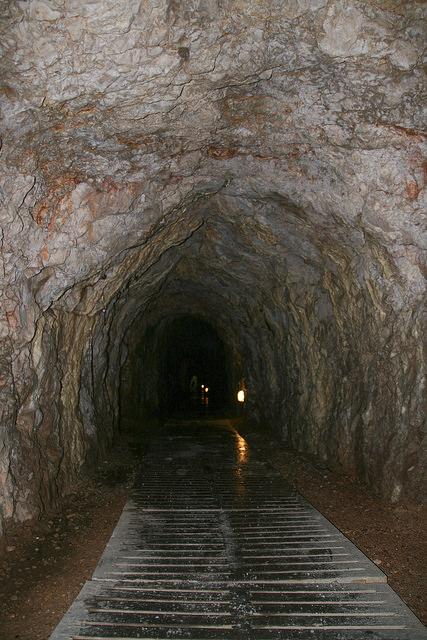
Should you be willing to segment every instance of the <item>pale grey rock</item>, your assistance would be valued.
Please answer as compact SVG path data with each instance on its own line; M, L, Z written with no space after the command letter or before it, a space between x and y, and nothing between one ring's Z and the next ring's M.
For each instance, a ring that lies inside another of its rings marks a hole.
M368 53L368 43L366 35L367 24L363 13L358 7L358 3L349 2L345 0L333 3L328 7L325 19L323 23L323 30L325 34L319 41L319 45L320 49L329 55L338 57L357 56Z
M393 46L391 55L390 56L390 60L392 64L400 69L405 70L409 70L415 66L420 56L420 52L413 46L409 42L401 41L397 41Z

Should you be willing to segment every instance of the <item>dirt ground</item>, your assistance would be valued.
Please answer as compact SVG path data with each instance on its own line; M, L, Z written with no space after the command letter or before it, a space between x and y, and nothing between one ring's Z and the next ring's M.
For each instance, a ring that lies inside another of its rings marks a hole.
M73 493L64 498L60 511L41 520L10 528L0 548L0 640L46 640L93 571L119 517L131 485L136 457L126 445L122 445L84 482L80 482ZM359 486L344 477L314 466L311 462L279 445L272 432L266 430L262 433L247 425L241 425L241 432L251 445L262 448L286 479L293 485L386 573L391 586L423 621L427 624L427 591L425 578L427 565L427 507L416 505L384 505Z
M125 503L133 478L133 457L126 446L120 446L101 464L87 480L80 482L73 492L63 499L60 511L37 522L30 522L10 528L0 547L0 640L46 640L91 575L109 539Z

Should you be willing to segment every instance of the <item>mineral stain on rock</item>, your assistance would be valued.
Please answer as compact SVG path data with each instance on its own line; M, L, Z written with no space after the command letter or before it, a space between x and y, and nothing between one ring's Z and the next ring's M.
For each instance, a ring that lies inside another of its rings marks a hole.
M178 50L178 54L183 61L185 61L189 59L190 55L190 49L187 47L179 47Z

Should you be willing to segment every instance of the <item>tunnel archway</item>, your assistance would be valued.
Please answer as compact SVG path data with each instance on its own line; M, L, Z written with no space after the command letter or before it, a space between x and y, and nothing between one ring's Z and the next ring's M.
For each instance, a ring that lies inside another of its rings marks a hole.
M0 92L5 112L1 175L3 267L0 327L0 396L2 415L0 489L4 497L2 518L23 520L43 511L71 486L86 461L97 459L111 445L120 426L130 362L140 335L152 344L152 354L160 345L157 327L187 312L211 324L226 346L233 376L248 381L248 412L255 421L274 425L277 435L296 449L354 476L388 500L424 499L425 459L423 412L425 359L421 343L424 288L421 219L424 193L420 104L423 79L419 53L422 46L419 3L377 5L370 2L249 3L243 16L238 2L207 2L195 12L162 0L146 12L136 3L102 3L99 11L11 1L4 15L4 73ZM149 373L156 370L156 356L144 352L138 380L144 380L143 407L159 407L159 389Z

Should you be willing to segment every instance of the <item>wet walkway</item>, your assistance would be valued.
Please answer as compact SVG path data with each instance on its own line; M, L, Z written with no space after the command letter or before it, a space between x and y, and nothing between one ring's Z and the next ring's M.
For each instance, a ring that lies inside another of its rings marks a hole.
M427 630L387 585L385 575L317 511L288 487L269 461L259 457L226 420L207 422L169 422L151 440L131 497L94 574L52 636L51 640L108 640L189 638L200 640L326 639L331 640L427 640Z

